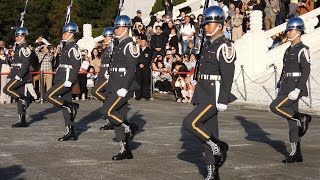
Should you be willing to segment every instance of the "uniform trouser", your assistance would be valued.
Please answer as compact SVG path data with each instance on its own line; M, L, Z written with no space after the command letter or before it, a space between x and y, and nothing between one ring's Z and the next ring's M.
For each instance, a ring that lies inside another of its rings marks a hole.
M297 100L291 101L293 100L289 100L288 95L279 95L270 105L270 107L271 111L278 115L287 119L289 126L290 130L289 131L289 138L290 142L299 142L302 140L301 139L298 133L299 133L299 128L297 125L297 121L291 119L293 115L297 112L298 112L298 107L299 99L302 97L297 98Z
M93 89L92 90L92 95L101 101L105 101L106 99L106 92L105 94L107 84L108 82L108 80L104 78L101 78L95 85Z
M26 79L25 79L21 81L15 80L16 79L11 79L6 85L4 88L4 93L12 97L12 98L17 100L17 99L21 97L25 97L24 94L25 89L25 85L27 81ZM22 101L18 100L20 101L17 101L18 114L26 114L26 112L23 107Z
M214 138L218 139L218 120L217 118L218 112L215 106L216 105L206 103L204 104L198 104L194 110L185 118L183 124L184 126L187 130L201 141L205 152L205 164L209 165L213 165L214 161L214 156L212 150L210 146L206 144L210 137L214 137Z
M124 128L120 125L124 122L127 122L128 102L128 101L132 96L133 92L128 92L126 96L127 97L119 97L115 91L107 95L108 96L100 110L115 127L116 140L119 141L124 141L126 140L126 136Z
M140 85L141 89L140 89L136 91L135 90L136 98L140 99L141 98L150 98L150 92L151 74L151 70L149 68L145 68L143 69L138 69L136 72L136 80L139 85Z
M67 102L68 103L72 103L72 98L71 87L67 88L68 87L64 87L64 82L56 82L44 95L44 99L56 106L61 107ZM65 126L70 125L74 125L74 122L71 121L71 118L69 113L67 109L66 108L62 108L62 113L64 118L65 124Z

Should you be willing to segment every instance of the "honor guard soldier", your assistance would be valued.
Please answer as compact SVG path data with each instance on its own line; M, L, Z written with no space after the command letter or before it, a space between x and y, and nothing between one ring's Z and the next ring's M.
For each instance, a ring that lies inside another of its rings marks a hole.
M136 70L136 80L140 86L142 88L136 91L135 90L136 100L140 100L142 98L146 98L144 99L149 100L150 98L150 93L151 73L151 67L152 55L152 51L151 49L147 47L147 38L146 36L142 36L140 41L141 51L140 55L138 58L138 62Z
M4 88L4 93L10 96L17 101L19 121L11 126L14 128L19 127L28 127L26 120L26 110L32 101L33 100L25 95L25 85L30 78L29 68L31 61L31 51L25 39L28 34L28 30L23 27L18 27L15 32L15 40L16 44L13 62L11 66L12 66L12 70L8 76L11 79Z
M79 48L74 39L74 34L79 32L77 24L70 22L65 25L63 29L62 41L63 45L62 52L60 59L60 64L57 70L54 78L53 85L44 95L44 99L48 101L54 105L62 108L62 111L65 122L65 126L67 127L67 133L62 137L58 139L60 141L77 140L78 138L75 132L74 121L80 104L72 103L72 96L71 89L72 85L76 83L78 73L80 68L80 64L81 54Z
M114 32L115 36L119 41L118 45L114 49L112 57L109 80L106 87L107 91L107 98L104 104L101 109L101 111L110 121L114 126L116 136L116 140L119 142L120 148L119 154L118 154L111 159L115 160L132 159L133 157L128 145L128 141L133 138L138 128L134 123L128 122L126 118L127 114L127 107L128 101L133 95L133 91L137 90L140 87L134 79L137 62L137 58L140 56L139 50L139 46L134 43L132 38L129 35L130 28L132 25L131 19L127 15L122 15L115 18Z
M111 57L113 48L113 38L114 36L113 27L108 27L104 29L103 35L104 39L103 41L106 47L105 48L102 53L101 58L101 66L100 71L98 75L98 80L93 89L93 96L97 98L99 100L103 102L105 102L106 98L107 98L106 93L106 88L109 78L110 74L109 69L111 61ZM107 120L107 122L104 126L99 129L101 130L113 130L114 128L113 126L108 119L104 116L104 118L102 118Z
M207 37L207 40L204 45L199 61L199 71L197 75L198 79L193 97L192 102L196 107L185 119L183 124L185 128L202 142L205 153L205 162L208 172L206 180L213 179L219 179L218 169L223 165L226 160L229 146L226 142L219 140L218 135L218 121L217 117L219 111L226 111L228 103L235 100L235 96L231 94L232 81L233 82L235 66L234 67L235 55L235 50L232 43L223 36L222 31L225 18L222 8L218 6L211 6L204 11L205 20L201 24Z
M288 158L281 162L286 163L302 162L303 160L300 148L301 137L307 132L308 128L310 122L312 117L309 115L298 112L298 107L299 99L303 96L308 96L308 92L306 84L310 74L310 58L309 47L305 45L301 42L301 36L304 32L305 27L302 19L298 17L294 17L287 22L286 31L288 39L291 43L291 45L285 52L283 60L283 67L280 79L277 85L277 92L278 96L270 105L271 111L284 118L287 119L290 128L289 133L289 138L292 150Z

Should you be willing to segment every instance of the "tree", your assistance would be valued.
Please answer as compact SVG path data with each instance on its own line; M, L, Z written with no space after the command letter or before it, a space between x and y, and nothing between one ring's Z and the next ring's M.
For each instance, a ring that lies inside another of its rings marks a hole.
M150 12L155 13L156 13L160 11L163 11L164 10L163 1L164 0L156 0L156 1L153 7L152 6L152 11ZM173 0L173 4L174 6L180 4L184 2L186 2L186 0Z

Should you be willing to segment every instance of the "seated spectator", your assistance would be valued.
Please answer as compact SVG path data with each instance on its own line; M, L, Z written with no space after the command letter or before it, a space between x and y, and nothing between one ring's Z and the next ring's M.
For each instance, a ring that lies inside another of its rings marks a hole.
M159 15L156 16L156 21L153 26L153 32L156 32L156 27L158 26L162 27L163 22L161 20L161 16Z
M94 83L95 79L97 79L98 74L96 73L94 68L93 66L89 66L87 76L87 85L86 83L87 91L87 96L89 100L92 100L93 99L92 92L92 88L94 87Z
M196 56L193 52L188 58L184 58L183 61L183 62L187 68L189 72L190 70L191 72L191 69L195 68L196 62L197 62L196 57Z
M189 73L185 79L185 86L182 90L181 93L183 97L183 98L182 102L187 103L191 103L192 98L194 93L195 87L196 86L192 85L191 81L191 77Z
M160 72L156 73L156 74L154 78L156 81L155 86L159 89L160 93L165 93L165 94L171 91L172 91L172 85L171 87L172 78L170 74L166 70L163 63L162 62L158 62L157 67L159 71L163 71L164 72Z
M299 13L301 15L305 14L313 10L314 10L314 4L313 0L307 0L299 2L296 9L297 13Z
M172 71L173 66L172 65L175 61L175 59L171 51L167 51L167 55L164 59L164 63L165 67L167 70L168 71Z
M176 102L182 102L183 97L182 93L182 89L185 89L186 85L186 84L183 77L179 76L177 80L175 82L175 90Z
M188 47L187 48L182 54L183 55L189 55L193 53L196 54L197 52L196 48L195 50L194 42L193 41L189 41L188 43Z

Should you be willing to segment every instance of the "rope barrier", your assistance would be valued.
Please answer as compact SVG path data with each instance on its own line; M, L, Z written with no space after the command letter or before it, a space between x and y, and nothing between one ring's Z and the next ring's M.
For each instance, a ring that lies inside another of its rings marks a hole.
M272 76L273 78L274 73L275 72L273 72L262 77L255 80L259 80L263 78L268 76L269 75L270 75L267 79L261 82L257 82L257 81L251 79L246 72L245 70L244 73L248 79L252 82L256 84L262 84L266 82L270 79L271 79Z

